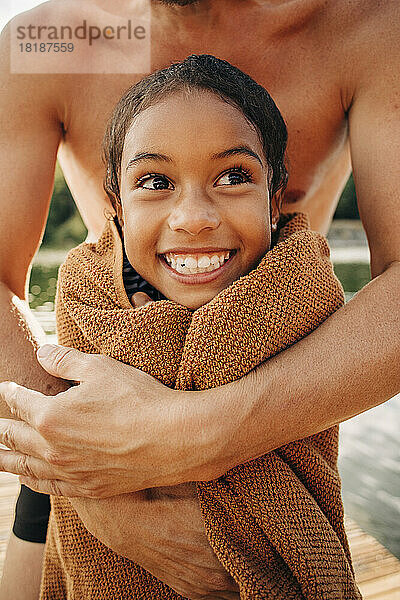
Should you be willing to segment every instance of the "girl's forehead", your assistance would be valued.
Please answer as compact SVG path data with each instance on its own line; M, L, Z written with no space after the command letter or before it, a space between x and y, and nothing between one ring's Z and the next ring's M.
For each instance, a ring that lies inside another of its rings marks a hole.
M135 117L127 133L125 138L123 155L139 152L154 146L157 150L177 154L185 152L190 148L193 152L197 149L202 153L208 148L211 155L224 147L228 148L239 144L253 145L255 151L262 153L262 145L255 127L248 120L238 107L232 105L210 92L196 89L195 93L176 93L168 97L144 110Z

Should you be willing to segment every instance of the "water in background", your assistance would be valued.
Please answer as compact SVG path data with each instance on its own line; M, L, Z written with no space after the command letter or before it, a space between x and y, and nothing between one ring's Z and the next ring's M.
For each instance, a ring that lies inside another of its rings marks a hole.
M346 513L356 521L360 527L375 537L396 556L400 559L400 446L399 442L400 408L400 395L393 399L340 425L340 434L339 468L343 485L343 497ZM33 267L30 286L30 303L47 334L55 341L54 328L54 297L58 267L37 265ZM358 263L335 264L335 270L346 291L347 300L370 280L369 266L366 262Z
M385 403L345 422L340 425L339 468L342 480L343 498L346 513L350 516L366 531L376 538L396 556L400 559L400 451L399 436L400 414L400 394Z

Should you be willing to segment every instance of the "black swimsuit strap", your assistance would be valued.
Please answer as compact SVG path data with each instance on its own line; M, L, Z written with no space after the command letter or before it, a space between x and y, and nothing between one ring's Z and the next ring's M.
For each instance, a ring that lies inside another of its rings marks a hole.
M145 293L154 301L167 299L163 295L145 280L134 270L127 257L124 248L123 251L123 278L125 290L129 299L130 299L133 294L140 291Z

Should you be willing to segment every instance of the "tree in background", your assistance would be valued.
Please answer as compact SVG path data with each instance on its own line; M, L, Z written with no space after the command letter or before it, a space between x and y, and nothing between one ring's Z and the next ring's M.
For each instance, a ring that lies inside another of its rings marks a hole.
M43 240L43 246L49 248L63 248L72 247L78 244L84 240L87 234L87 230L80 216L68 187L64 179L61 169L57 163L54 186L46 228Z
M333 219L360 219L358 209L355 189L354 182L352 174L347 182L342 194Z

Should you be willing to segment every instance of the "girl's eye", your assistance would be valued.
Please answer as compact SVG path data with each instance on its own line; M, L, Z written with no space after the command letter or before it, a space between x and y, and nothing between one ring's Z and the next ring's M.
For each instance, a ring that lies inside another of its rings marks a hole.
M174 189L171 183L165 176L159 175L153 174L155 175L148 175L139 179L137 183L139 187L146 189L153 190L157 190Z
M222 174L216 181L215 185L238 185L252 181L251 174L248 170L241 166L237 166Z

